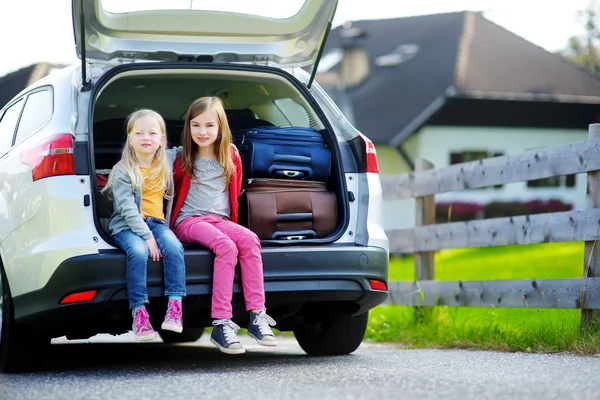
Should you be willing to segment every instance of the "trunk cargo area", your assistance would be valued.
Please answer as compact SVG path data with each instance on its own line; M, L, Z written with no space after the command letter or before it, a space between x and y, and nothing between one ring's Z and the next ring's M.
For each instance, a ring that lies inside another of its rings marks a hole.
M109 173L120 157L127 135L126 128L127 116L137 109L148 108L160 113L166 122L168 148L181 145L186 112L192 102L201 96L218 96L224 103L233 141L240 151L244 167L243 189L238 198L241 217L240 224L256 232L264 246L306 243L330 243L343 233L349 218L345 181L337 140L325 118L303 86L288 74L274 68L233 66L184 68L129 65L114 68L103 76L95 86L92 119L92 156L96 187L94 199L95 217L98 231L107 242L114 244L107 226L113 209L111 194L101 192ZM283 194L273 189L257 188L258 183L265 180L278 181L283 184Z

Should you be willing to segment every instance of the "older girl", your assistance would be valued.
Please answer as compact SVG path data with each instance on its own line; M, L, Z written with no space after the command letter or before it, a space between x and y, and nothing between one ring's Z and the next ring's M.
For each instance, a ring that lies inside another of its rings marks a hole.
M193 102L187 112L183 134L183 151L175 162L174 175L176 190L175 204L171 220L177 236L181 241L199 243L215 252L211 314L213 321L212 342L224 353L237 354L246 352L236 336L239 326L232 321L232 304L234 270L239 258L241 269L243 292L247 310L251 314L247 333L260 344L266 346L277 346L271 326L276 322L266 314L262 259L260 242L256 234L238 224L238 197L241 188L242 176L241 157L231 142L231 134L222 102L218 97L202 97Z

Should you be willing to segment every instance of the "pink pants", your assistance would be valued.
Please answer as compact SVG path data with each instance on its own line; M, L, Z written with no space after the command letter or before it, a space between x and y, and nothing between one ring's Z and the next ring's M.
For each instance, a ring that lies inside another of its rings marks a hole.
M213 278L211 317L215 319L227 319L232 318L232 302L234 277L234 270L239 258L241 269L242 287L246 306L246 310L263 310L265 306L265 300L263 270L260 241L255 233L244 227L233 222L213 216L198 216L184 219L176 228L176 236L183 242L189 242L198 243L212 250L215 254Z

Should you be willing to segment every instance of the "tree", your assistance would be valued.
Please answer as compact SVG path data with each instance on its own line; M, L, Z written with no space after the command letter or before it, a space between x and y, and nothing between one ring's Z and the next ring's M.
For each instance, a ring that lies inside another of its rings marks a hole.
M585 66L592 72L600 72L600 8L598 0L591 0L587 8L578 12L579 18L586 32L584 37L575 36L568 39L567 46L559 53L568 59L578 64Z

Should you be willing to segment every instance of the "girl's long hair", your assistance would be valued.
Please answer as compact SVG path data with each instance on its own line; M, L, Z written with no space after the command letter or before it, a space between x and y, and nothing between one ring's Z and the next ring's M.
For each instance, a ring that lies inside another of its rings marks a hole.
M195 100L190 106L187 112L182 137L183 152L182 153L182 167L184 172L196 178L194 162L197 154L198 148L197 144L193 141L191 133L191 120L208 111L212 112L216 117L219 129L218 135L214 144L215 152L218 161L224 170L223 175L225 176L226 188L228 188L235 168L231 155L232 136L223 104L220 98L216 97L202 97Z
M168 187L172 170L167 158L166 149L167 145L166 126L165 122L161 115L155 111L150 109L139 109L130 114L127 119L127 137L126 142L122 150L121 158L117 165L126 171L132 183L132 191L142 186L144 182L141 173L138 160L134 149L129 140L129 136L134 128L135 122L144 117L149 116L156 119L159 125L161 132L161 144L154 156L153 164L150 170L150 175L154 175L158 177L158 183L153 189L163 191L163 196L168 199ZM102 192L106 191L112 186L114 167L110 174L106 185Z

